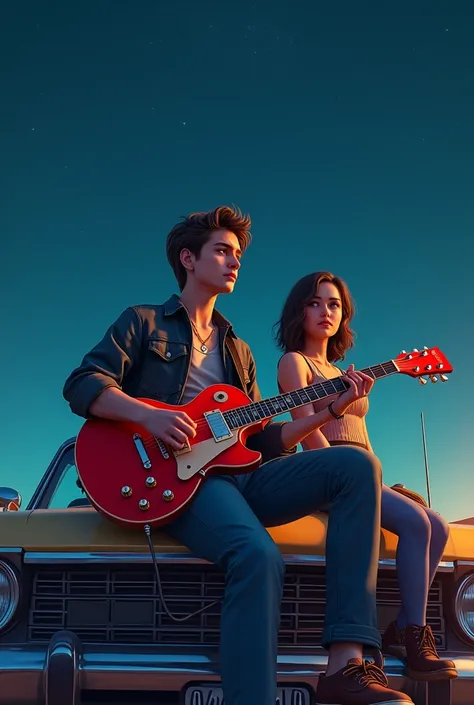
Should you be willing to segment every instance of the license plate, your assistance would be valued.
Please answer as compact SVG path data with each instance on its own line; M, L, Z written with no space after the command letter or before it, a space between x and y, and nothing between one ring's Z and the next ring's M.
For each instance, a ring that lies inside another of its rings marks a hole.
M209 684L191 685L186 687L184 694L184 705L225 705L222 688L218 683L214 684L210 683ZM307 688L299 686L282 686L277 688L277 692L276 705L310 705L311 702L310 693Z

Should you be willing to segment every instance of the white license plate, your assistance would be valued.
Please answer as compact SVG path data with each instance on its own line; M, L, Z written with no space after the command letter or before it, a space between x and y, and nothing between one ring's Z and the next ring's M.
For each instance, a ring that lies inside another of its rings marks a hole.
M214 684L211 683L199 685L191 685L186 687L184 695L184 705L225 705L223 697L222 689L218 683ZM296 686L283 686L277 688L277 694L276 705L310 705L311 701L309 690L304 687Z

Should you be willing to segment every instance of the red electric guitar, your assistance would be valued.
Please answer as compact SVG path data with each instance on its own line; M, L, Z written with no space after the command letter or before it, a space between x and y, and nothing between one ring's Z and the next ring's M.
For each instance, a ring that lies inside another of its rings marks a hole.
M247 448L245 442L249 436L261 430L272 417L318 400L343 393L347 386L341 378L336 378L253 403L244 392L230 385L214 385L204 390L188 404L175 407L148 399L141 400L155 407L185 411L197 424L197 434L182 450L175 451L142 428L132 423L95 419L86 421L79 433L76 444L76 463L81 483L93 506L106 517L121 524L142 528L146 525L155 526L166 524L178 516L187 506L207 476L213 473L235 474L252 470L258 467L261 461L261 454ZM438 348L426 348L421 351L403 352L393 360L361 370L376 379L401 372L417 379L424 385L429 375L433 383L439 379L444 382L453 368Z

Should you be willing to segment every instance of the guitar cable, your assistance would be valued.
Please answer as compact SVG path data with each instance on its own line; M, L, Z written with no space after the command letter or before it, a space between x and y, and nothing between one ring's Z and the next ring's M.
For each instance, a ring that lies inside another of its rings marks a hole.
M220 603L222 599L215 600L196 611L183 617L178 617L172 614L167 605L164 597L161 579L158 564L154 547L151 537L151 527L147 523L144 527L146 537L152 558L157 584L159 596L165 612L169 618L176 622L184 622L212 607Z

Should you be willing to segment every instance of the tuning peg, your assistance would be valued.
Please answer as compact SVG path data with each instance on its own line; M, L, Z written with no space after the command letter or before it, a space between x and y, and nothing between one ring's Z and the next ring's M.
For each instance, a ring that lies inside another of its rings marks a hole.
M442 382L447 382L448 380L448 376L444 374L442 374L441 373L440 378Z
M405 354L408 352L405 350L401 350L400 354Z
M427 379L423 377L420 377L419 380L420 385L425 385L427 383Z
M424 351L425 350L428 350L428 347L427 346L423 346Z
M434 375L431 375L430 378L432 383L436 383L438 382L438 378Z
M411 351L414 352L419 352L418 349L415 348Z

